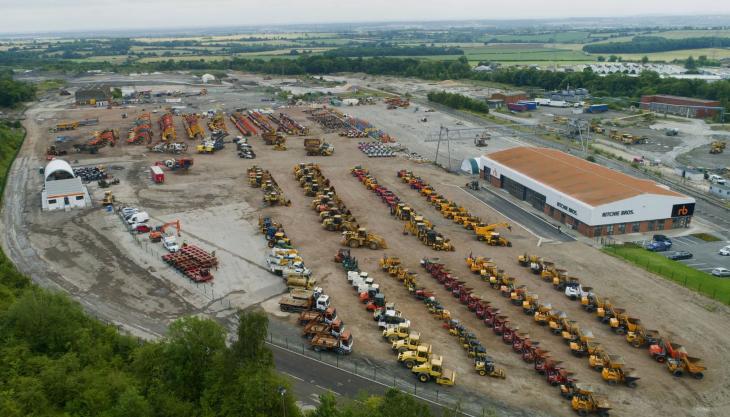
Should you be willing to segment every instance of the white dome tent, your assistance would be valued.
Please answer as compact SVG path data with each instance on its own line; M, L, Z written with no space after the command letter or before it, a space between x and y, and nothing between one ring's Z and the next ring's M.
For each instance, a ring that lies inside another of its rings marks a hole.
M61 210L69 210L73 208L84 208L91 205L91 199L86 186L82 184L81 179L75 176L72 168L68 162L60 159L54 159L48 163L44 169L44 187L42 193L42 208L44 211Z
M202 75L201 79L203 83L207 84L208 83L215 81L216 79L214 75L207 73L203 75Z
M481 168L478 158L469 158L463 160L461 166L461 171L467 174L472 175L479 175Z

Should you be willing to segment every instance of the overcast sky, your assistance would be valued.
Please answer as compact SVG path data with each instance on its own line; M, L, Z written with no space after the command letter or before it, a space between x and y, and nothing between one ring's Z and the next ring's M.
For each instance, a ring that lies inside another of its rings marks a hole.
M216 26L379 21L404 21L482 19L543 18L585 16L632 16L652 14L697 15L730 14L730 0L703 1L699 3L683 0L521 0L516 1L466 0L251 0L0 0L0 32L25 33L43 31L74 31L108 29L151 29Z

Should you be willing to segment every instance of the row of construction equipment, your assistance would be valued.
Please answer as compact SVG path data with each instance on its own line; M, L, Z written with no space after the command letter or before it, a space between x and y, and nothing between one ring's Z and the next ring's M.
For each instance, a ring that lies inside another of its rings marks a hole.
M127 144L141 144L145 143L149 145L152 141L153 134L151 117L149 113L142 113L135 119L134 124L129 130L127 141Z
M639 135L635 135L627 133L620 133L618 130L612 129L609 132L609 139L628 145L641 144L646 143L648 139L648 136Z
M469 331L458 319L454 319L449 311L437 300L435 293L423 287L418 286L416 274L403 267L399 258L384 256L380 261L380 266L382 270L401 282L411 295L422 301L434 318L442 321L442 327L448 331L450 335L457 337L460 345L465 349L468 357L474 360L474 368L476 372L483 376L487 375L492 377L504 379L506 375L503 369L496 367L492 358L487 355L486 349L473 332Z
M387 302L385 296L380 287L368 273L359 269L356 260L352 258L349 249L340 249L335 257L335 261L341 263L346 272L345 277L355 291L359 301L364 304L366 312L370 313L382 332L383 338L391 344L392 351L397 354L397 361L409 369L423 383L433 381L440 385L451 386L455 384L456 374L451 370L443 368L443 357L433 353L431 345L422 340L419 332L411 330L411 323L396 306L394 302Z
M216 112L213 116L208 118L207 125L210 131L212 136L216 136L216 132L221 137L228 135L228 131L227 127L225 123L225 115L221 112Z
M405 203L396 195L386 187L379 185L376 178L370 175L368 171L360 166L356 166L351 171L352 175L356 177L366 188L379 196L383 202L389 206L391 215L404 222L404 234L410 233L415 236L425 245L437 251L455 251L455 246L440 233L436 231L433 223L418 213Z
M540 350L538 342L531 340L527 334L518 332L518 329L510 327L508 316L502 314L499 309L491 305L489 301L476 296L465 286L465 282L460 280L447 269L446 265L425 257L421 262L426 271L464 304L468 310L474 312L478 319L483 320L486 326L492 328L494 334L500 337L504 343L511 345L515 353L519 354L525 362L532 363L536 372L545 376L547 382L551 385L560 387L560 394L571 401L572 408L581 415L592 413L607 417L610 406L605 398L596 395L591 387L576 382L571 372L561 366L560 362L550 359L546 351Z
M205 133L199 122L199 116L196 114L184 114L183 117L183 124L186 130L189 139L191 140L202 139L205 135Z
M239 158L246 159L255 159L256 155L251 144L248 143L248 139L243 136L238 136L232 140L235 145L236 145L237 151Z
M318 165L310 163L300 163L294 167L293 172L295 178L304 189L307 196L314 197L311 204L312 209L318 214L322 225L325 230L342 233L342 244L351 248L365 247L375 250L388 248L385 241L381 236L369 232L358 224L355 218L350 211L336 193L335 189L324 175Z
M259 219L260 232L264 235L271 250L266 259L267 268L274 274L283 277L289 289L299 288L298 289L310 290L315 286L316 281L312 276L311 270L306 267L303 259L299 254L298 250L294 248L290 240L287 236L281 224L275 222L269 217L263 217Z
M248 181L250 186L256 188L261 188L264 194L263 201L266 205L271 206L279 205L284 206L291 206L291 201L285 198L284 194L270 172L254 165L247 170L248 176Z
M512 246L511 242L495 230L498 228L505 228L511 231L511 226L507 223L488 224L476 216L471 214L467 209L460 205L447 199L442 195L437 193L435 189L420 177L414 175L412 171L401 170L397 172L397 176L412 189L417 191L428 200L428 202L446 218L452 220L456 223L473 232L479 241L484 241L488 244L494 246Z
M377 157L395 157L396 155L392 148L386 144L378 142L359 142L358 149L370 158Z
M353 337L350 331L345 329L343 321L339 318L335 307L331 306L329 295L325 294L321 287L314 287L314 281L311 277L311 272L304 265L303 260L296 249L294 249L281 224L268 217L259 218L260 231L265 237L271 250L266 260L272 273L283 276L289 289L289 293L283 296L279 301L280 310L286 312L299 312L298 322L303 327L302 336L307 339L311 348L316 351L331 351L338 354L351 354L353 346Z
M82 126L93 126L99 124L99 118L94 118L92 119L85 119L77 121L63 122L57 124L52 130L53 132L74 130Z
M595 294L590 287L583 287L578 278L568 276L567 270L556 268L554 263L543 259L537 256L524 254L518 257L518 262L521 266L530 268L533 273L540 276L544 280L552 283L557 289L564 288L566 295L573 300L579 300L584 310L589 313L595 313L598 320L610 326L614 333L625 336L626 341L635 348L647 347L652 358L661 363L665 363L669 372L678 378L686 373L697 379L703 379L706 368L699 358L689 356L685 348L671 341L668 337L660 335L658 331L647 329L640 319L631 316L625 309L614 306L610 299Z
M235 126L241 133L243 135L248 137L249 136L255 135L258 133L257 129L253 126L246 115L241 111L237 111L232 113L230 117L231 120Z
M171 113L165 113L159 118L158 122L158 126L161 132L161 140L165 142L173 142L177 137L176 131L174 127L173 114Z
M466 259L466 263L472 273L477 274L494 289L499 291L501 296L510 299L511 304L522 309L525 314L532 315L535 321L539 325L548 327L553 335L561 336L575 357L586 357L591 368L600 372L603 379L611 385L622 384L632 388L636 387L639 378L633 369L626 368L624 361L621 357L609 354L594 337L591 331L582 329L575 321L570 319L566 313L552 308L550 304L540 303L538 293L529 292L526 285L517 285L514 278L501 269L490 259L483 257L475 257L470 254ZM559 291L564 291L570 298L579 290L578 286L567 281L561 281L552 286ZM536 342L532 344L533 350L530 355L540 356L544 360L550 360L544 351L538 350ZM504 333L515 333L517 329L512 329L507 320L502 324ZM468 288L470 302L481 303L482 301L479 297L471 294ZM529 335L517 333L516 337L529 340Z
M387 109L392 110L400 107L401 108L407 108L411 105L408 99L404 99L398 96L397 97L393 97L385 98L383 102L387 105Z

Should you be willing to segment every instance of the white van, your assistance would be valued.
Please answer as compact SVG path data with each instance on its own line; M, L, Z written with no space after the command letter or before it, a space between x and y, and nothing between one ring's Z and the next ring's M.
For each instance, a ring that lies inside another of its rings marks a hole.
M128 224L142 223L146 223L149 219L149 216L147 212L139 212L134 214L127 219Z

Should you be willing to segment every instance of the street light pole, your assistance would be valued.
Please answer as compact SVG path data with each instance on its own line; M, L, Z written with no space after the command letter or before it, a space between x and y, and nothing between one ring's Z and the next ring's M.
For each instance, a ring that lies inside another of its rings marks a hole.
M284 399L284 395L285 395L287 391L285 387L281 386L278 389L281 399L282 409L283 417L286 417L286 409Z

